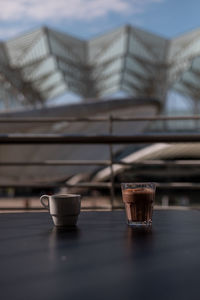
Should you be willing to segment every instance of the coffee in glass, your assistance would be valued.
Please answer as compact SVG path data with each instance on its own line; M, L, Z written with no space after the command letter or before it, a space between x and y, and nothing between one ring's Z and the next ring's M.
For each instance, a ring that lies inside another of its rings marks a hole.
M122 192L122 196L125 207L128 225L138 227L151 227L152 225L153 204L155 197L155 190L156 188L155 183L123 183L121 184Z

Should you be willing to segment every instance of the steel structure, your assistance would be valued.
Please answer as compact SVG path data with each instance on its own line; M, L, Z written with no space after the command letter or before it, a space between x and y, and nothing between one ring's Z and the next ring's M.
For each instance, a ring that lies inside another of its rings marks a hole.
M124 91L133 96L145 97L149 96L164 99L168 90L173 89L194 99L199 99L200 85L200 33L199 29L174 39L170 40L131 26L125 26L111 32L92 39L88 41L81 40L64 33L44 27L4 42L0 42L0 99L4 102L4 106L9 108L17 103L23 106L41 106L48 100L68 91L74 92L85 99L92 98L100 98L118 91Z

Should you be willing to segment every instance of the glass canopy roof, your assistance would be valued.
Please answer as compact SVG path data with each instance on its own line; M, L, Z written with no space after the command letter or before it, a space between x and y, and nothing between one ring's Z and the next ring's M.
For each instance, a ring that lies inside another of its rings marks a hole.
M35 106L42 105L48 100L68 91L80 95L83 99L94 98L101 98L118 91L123 91L135 96L151 96L165 100L167 91L173 89L192 98L199 99L200 87L200 29L174 39L169 40L137 28L125 26L87 41L81 40L66 34L44 27L4 42L0 42L0 99L4 99L5 105L10 106L16 99L22 106L27 105Z

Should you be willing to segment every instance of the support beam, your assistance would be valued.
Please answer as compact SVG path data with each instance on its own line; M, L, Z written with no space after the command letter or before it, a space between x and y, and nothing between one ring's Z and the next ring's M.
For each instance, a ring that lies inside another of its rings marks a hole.
M119 144L152 143L177 143L192 142L196 142L200 143L200 134L146 134L131 136L109 135L89 136L77 135L72 136L68 135L48 134L0 134L0 144L61 144Z

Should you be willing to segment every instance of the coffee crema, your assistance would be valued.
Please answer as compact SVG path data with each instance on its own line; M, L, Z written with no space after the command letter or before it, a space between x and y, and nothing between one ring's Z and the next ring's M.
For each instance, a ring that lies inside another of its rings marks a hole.
M130 222L152 222L153 203L154 201L155 194L153 190L149 188L143 187L139 188L137 188L131 189L132 188L122 190L123 202L124 202L128 220Z

